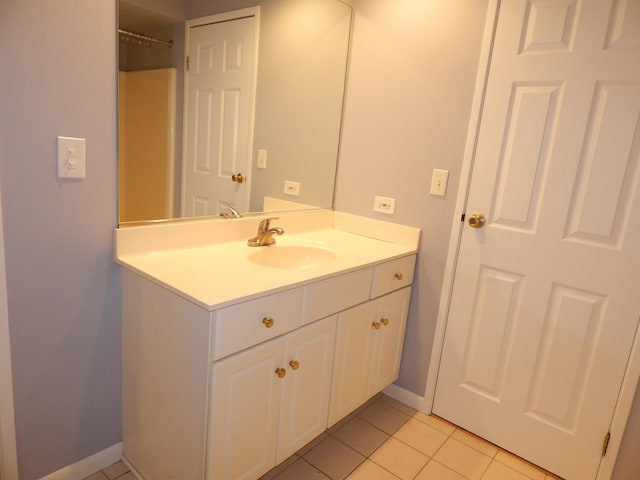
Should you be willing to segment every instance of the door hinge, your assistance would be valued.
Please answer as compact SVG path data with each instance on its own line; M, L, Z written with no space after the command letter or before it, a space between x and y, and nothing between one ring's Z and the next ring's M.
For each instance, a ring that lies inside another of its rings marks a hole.
M463 213L461 216L461 222L464 222L465 220L466 213Z
M190 57L188 56L186 56L186 71L189 71L190 65Z
M604 438L602 448L602 456L605 456L607 452L608 446L610 439L611 434L608 431Z

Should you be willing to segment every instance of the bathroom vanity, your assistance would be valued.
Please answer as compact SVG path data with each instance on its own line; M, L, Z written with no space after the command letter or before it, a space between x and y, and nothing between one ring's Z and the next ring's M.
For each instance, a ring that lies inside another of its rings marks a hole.
M148 227L127 227L116 231L117 260L123 267L123 457L144 480L192 479L223 480L255 480L397 379L399 368L419 234L417 229L330 211L319 211L305 214L290 214L272 222L286 231L272 247L248 247L246 239L254 236L259 217L219 221L200 221Z

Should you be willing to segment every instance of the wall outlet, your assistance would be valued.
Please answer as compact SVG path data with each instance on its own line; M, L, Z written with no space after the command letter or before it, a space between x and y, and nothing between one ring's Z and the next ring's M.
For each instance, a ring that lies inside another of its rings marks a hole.
M395 211L395 207L396 199L387 197L376 196L374 200L374 206L373 211L392 215Z
M288 195L297 196L301 195L300 194L300 182L286 181L284 183L284 193Z

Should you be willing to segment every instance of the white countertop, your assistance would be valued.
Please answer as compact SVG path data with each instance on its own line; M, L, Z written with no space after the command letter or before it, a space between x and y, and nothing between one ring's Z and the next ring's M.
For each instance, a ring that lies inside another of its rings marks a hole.
M272 247L248 247L245 238L205 245L188 245L183 248L153 249L146 251L131 249L118 245L117 261L123 266L188 299L209 311L243 301L284 290L368 266L415 253L420 230L392 224L389 231L405 229L404 233L412 234L415 241L396 243L389 241L389 234L381 234L382 240L369 237L371 225L379 229L384 222L364 220L360 217L353 217L355 227L350 229L363 231L365 235L334 228L326 228L276 236L276 245ZM306 268L282 268L263 266L250 261L249 256L260 250L286 246L310 246L327 250L335 254L335 259ZM344 218L337 222L345 228ZM221 229L229 223L220 222Z

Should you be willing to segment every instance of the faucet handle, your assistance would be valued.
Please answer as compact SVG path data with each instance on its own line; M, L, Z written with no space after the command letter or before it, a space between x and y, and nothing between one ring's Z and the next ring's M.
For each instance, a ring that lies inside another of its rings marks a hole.
M280 218L278 217L270 217L263 220L259 223L259 230L263 232L267 231L270 227L270 221L273 220L277 220Z

